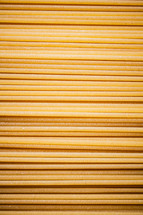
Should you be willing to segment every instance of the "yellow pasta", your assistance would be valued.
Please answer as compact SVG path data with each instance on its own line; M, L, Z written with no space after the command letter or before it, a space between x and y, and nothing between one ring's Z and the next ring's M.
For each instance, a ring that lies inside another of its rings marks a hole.
M97 215L133 215L143 215L143 85L143 1L139 0L55 0L34 0L30 1L24 0L0 0L0 7L0 134L0 215Z

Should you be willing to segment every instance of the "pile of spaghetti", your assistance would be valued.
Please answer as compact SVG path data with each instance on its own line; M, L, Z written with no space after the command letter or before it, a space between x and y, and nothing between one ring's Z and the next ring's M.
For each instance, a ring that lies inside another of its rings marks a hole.
M5 0L1 0L0 7L0 132L0 215L139 215L143 214L143 0L137 0Z

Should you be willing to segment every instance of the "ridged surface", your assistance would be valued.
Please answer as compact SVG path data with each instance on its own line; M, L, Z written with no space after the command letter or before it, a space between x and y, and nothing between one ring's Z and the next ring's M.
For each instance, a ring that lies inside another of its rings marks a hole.
M56 0L51 1L45 0L0 0L0 121L0 215L7 215L129 215L143 215L143 1L139 0Z

